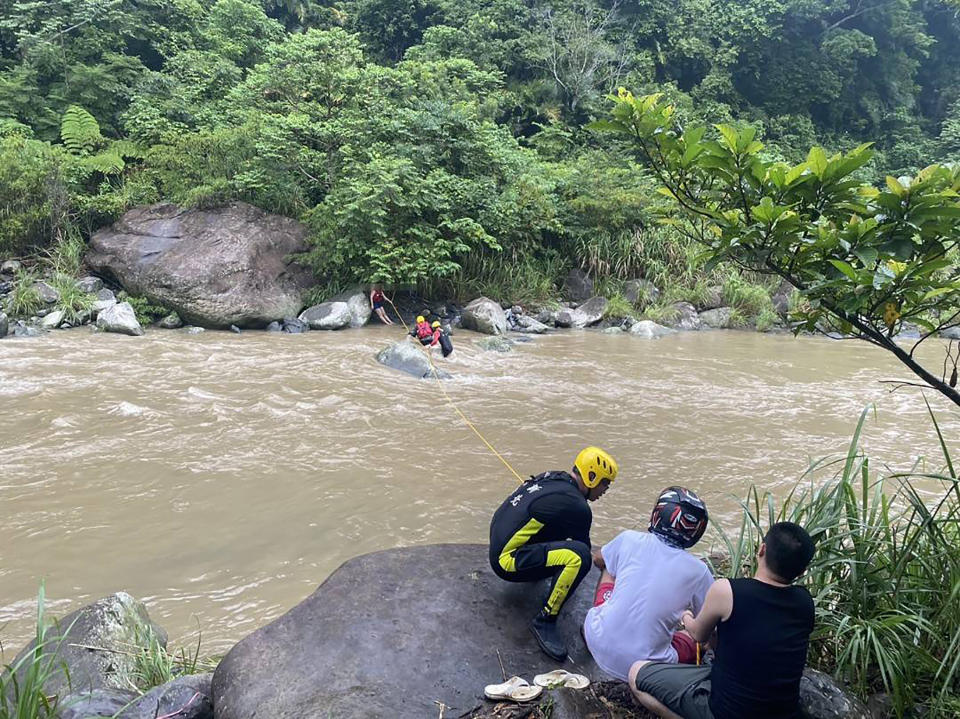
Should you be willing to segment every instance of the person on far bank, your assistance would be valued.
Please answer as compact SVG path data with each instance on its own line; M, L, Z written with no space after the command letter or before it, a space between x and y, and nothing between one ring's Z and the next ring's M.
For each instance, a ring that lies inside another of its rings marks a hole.
M765 536L757 556L757 570L753 578L719 579L708 590L703 608L696 617L689 610L681 617L686 630L698 641L707 641L716 630L717 643L713 665L700 667L639 661L630 668L629 686L636 699L651 712L668 719L800 719L799 686L806 659L809 639L814 626L814 605L809 591L792 583L804 572L813 556L815 547L808 533L798 525L788 521L772 525Z
M640 659L667 663L698 664L698 645L688 633L676 630L682 614L689 608L698 613L714 578L706 564L686 550L696 545L706 530L709 519L706 506L697 494L683 487L673 486L661 492L651 513L648 532L625 530L594 555L594 563L602 570L595 594L594 604L585 617L583 631L587 646L599 667L620 680L626 680L631 666Z
M592 514L589 503L598 499L605 493L618 474L618 465L611 455L599 448L591 446L584 449L577 455L571 472L553 471L533 476L507 497L493 515L490 528L489 561L494 572L502 579L513 582L535 582L551 578L549 593L541 610L531 621L530 628L543 653L558 661L566 660L567 650L556 625L559 613L591 568L590 537Z
M373 285L369 297L370 304L371 308L382 322L387 325L393 325L394 323L385 312L384 304L385 296L380 285Z

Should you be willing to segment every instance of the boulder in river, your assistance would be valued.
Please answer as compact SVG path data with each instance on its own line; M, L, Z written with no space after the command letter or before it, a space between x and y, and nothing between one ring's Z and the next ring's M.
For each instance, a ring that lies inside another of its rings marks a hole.
M42 328L48 330L58 329L64 321L64 312L61 310L54 310L44 316L40 323Z
M6 336L8 332L9 325L9 321L7 316L4 312L0 312L0 339Z
M406 338L381 350L376 356L378 362L393 369L398 370L419 378L433 378L433 368L426 354L425 349L417 344L411 338ZM448 378L449 374L442 371L438 371L440 378Z
M498 335L505 334L507 327L506 316L504 311L498 303L485 297L480 297L467 304L462 310L462 326L467 329L471 329L485 334Z
M162 318L158 324L160 328L167 329L177 329L183 326L183 322L177 313L173 312Z
M347 304L349 308L351 316L349 326L353 328L361 327L367 324L372 314L372 310L369 299L369 293L365 291L362 287L354 287L331 298L326 301L333 302L343 302Z
M576 302L580 302L586 300L592 296L594 291L594 284L591 278L581 268L575 268L570 271L565 279L563 286L563 295L567 298Z
M310 329L310 325L302 320L295 318L284 318L282 325L282 332L290 334L298 334L308 332Z
M729 307L718 307L718 308L706 310L699 313L699 317L702 325L714 329L722 329L730 327L730 323L732 316L732 309Z
M556 323L558 327L583 328L595 324L602 319L608 303L607 298L598 296L590 299L574 309L566 308L560 310L557 316Z
M215 209L183 209L167 202L131 210L112 226L94 233L85 262L98 274L116 281L131 294L140 295L177 312L184 321L200 326L225 329L232 324L242 327L264 327L275 318L295 315L301 308L303 292L313 283L311 272L288 260L289 256L306 250L307 227L294 220L268 213L244 203L237 202Z
M135 336L142 336L144 332L131 305L127 302L113 304L98 312L96 326L103 331Z
M675 330L668 328L650 320L641 320L636 322L630 327L629 334L646 339L656 339L676 332Z
M353 316L349 304L341 301L328 301L308 308L298 316L301 321L309 325L310 329L317 330L335 330L344 328L349 326Z
M501 336L491 336L478 341L477 344L480 348L486 351L493 351L502 353L511 352L513 343L508 339Z
M953 326L945 329L940 332L940 337L951 340L960 340L960 326Z
M541 652L526 626L538 609L546 586L507 583L490 570L486 545L436 545L387 550L352 559L340 567L309 597L286 614L240 641L224 658L214 673L213 693L217 719L260 719L268 706L271 719L311 717L419 719L438 716L436 700L456 709L450 716L460 716L483 704L483 686L502 680L498 652L508 673L528 677L557 668L557 664ZM595 680L602 676L578 634L599 572L594 568L561 616L559 626L571 653L568 667Z
M529 334L542 334L548 332L549 328L547 325L528 315L515 316L513 330L517 332Z
M119 592L69 614L48 628L41 654L41 661L49 664L51 671L43 686L46 694L64 696L68 687L74 692L87 692L94 689L128 689L135 680L137 668L137 651L148 648L152 639L166 647L167 636L163 629L152 623L144 605L127 593ZM11 665L16 666L20 660L34 652L36 645L35 639L19 653ZM25 672L25 666L21 666L18 674Z

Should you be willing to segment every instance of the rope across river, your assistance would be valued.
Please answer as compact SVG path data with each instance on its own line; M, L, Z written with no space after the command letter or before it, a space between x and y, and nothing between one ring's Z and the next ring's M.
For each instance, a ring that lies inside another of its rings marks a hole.
M518 473L504 456L489 442L475 425L460 409L449 395L443 385L429 349L419 345L426 355L431 367L433 376L443 396L451 407L463 421L512 474L522 484L525 479ZM410 331L402 316L390 298L384 294L384 299L390 304L406 332Z

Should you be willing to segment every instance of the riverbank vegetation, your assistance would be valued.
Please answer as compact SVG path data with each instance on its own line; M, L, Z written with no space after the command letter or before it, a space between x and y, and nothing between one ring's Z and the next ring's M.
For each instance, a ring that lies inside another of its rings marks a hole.
M889 697L889 707L895 716L955 717L960 709L960 554L960 486L954 463L931 410L931 420L942 449L942 457L919 460L910 471L892 472L883 469L862 451L858 442L869 408L861 416L845 457L816 461L783 500L753 488L743 502L740 531L722 534L724 550L731 562L720 570L728 576L753 576L756 553L766 528L778 521L793 521L805 527L817 543L817 551L808 571L800 580L814 597L817 614L808 663L847 682L862 699L881 692Z
M482 292L510 302L554 298L568 269L582 266L613 297L619 281L659 274L658 285L670 298L694 294L711 285L727 285L673 229L659 225L659 179L584 125L607 114L605 94L622 85L639 92L661 89L678 106L685 121L752 122L765 141L765 156L799 163L814 143L841 150L874 140L876 152L859 171L866 178L915 173L931 161L960 157L960 68L960 22L949 3L901 1L873 4L812 2L746 3L721 0L603 2L591 0L460 2L219 0L211 4L184 0L166 4L64 0L46 4L8 0L0 11L0 255L26 256L91 232L133 205L164 200L206 206L237 198L306 221L313 235L309 261L330 291L356 281L416 284L421 291L466 297ZM770 323L769 307L746 301L738 310L744 323ZM737 282L764 287L757 277L739 272ZM629 310L662 314L669 307L641 305Z

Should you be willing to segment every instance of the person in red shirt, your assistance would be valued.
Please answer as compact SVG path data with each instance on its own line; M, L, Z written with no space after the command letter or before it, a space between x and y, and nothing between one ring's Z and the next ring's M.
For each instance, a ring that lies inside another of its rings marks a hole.
M384 324L393 325L394 323L386 313L384 307L385 295L379 285L373 285L370 294L369 298L371 309L376 313L378 317Z

